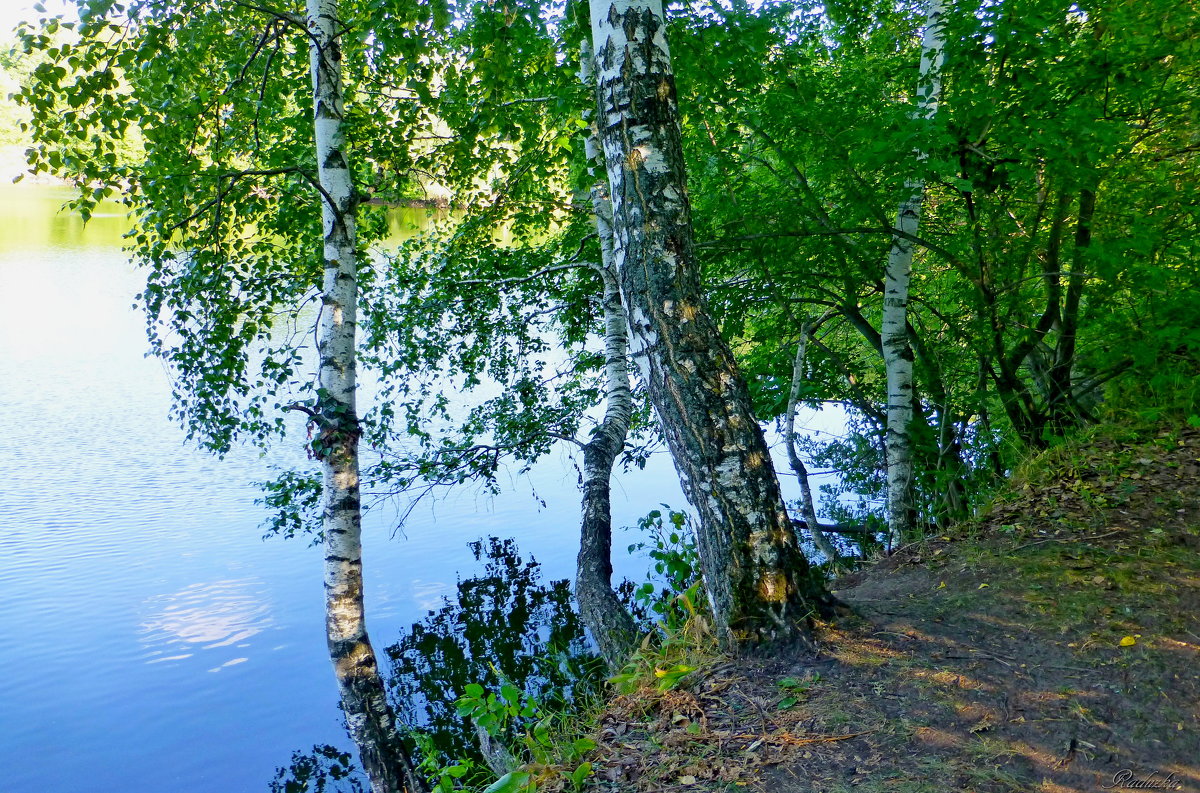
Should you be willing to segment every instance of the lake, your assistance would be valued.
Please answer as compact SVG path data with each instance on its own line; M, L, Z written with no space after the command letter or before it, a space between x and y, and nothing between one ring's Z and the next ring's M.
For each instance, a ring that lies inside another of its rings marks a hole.
M264 792L277 767L288 764L292 752L323 742L347 747L324 637L321 553L303 540L263 540L255 482L271 477L270 464L304 461L300 442L267 455L240 448L221 461L187 445L182 432L168 417L170 384L161 362L145 357L144 316L131 305L142 281L120 248L126 220L115 211L87 223L57 210L68 193L51 187L0 188L6 230L0 242L0 277L7 303L0 313L0 480L10 483L0 497L0 733L0 793L207 793ZM398 537L384 515L367 516L363 527L368 624L377 652L453 590L457 577L477 570L466 543L488 535L516 538L523 552L533 552L551 578L569 577L574 567L579 510L576 467L566 449L554 453L496 498L466 490L417 508ZM614 490L614 525L627 526L661 502L684 505L670 460L658 454L641 473L620 477ZM638 561L618 559L618 573L638 576ZM615 545L622 549L633 537L618 533ZM403 219L419 225L416 212Z

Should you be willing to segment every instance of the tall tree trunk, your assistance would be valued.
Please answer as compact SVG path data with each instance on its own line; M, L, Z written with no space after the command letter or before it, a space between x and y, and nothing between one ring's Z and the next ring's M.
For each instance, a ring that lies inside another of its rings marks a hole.
M618 668L626 662L636 645L637 627L612 588L612 564L611 477L615 460L623 449L632 416L632 399L628 368L628 322L620 292L619 278L615 264L612 207L606 183L599 183L592 188L591 198L601 254L599 273L602 277L605 355L605 413L591 440L583 446L584 466L580 550L578 555L575 591L582 618L596 640L602 655L610 668ZM589 45L582 46L582 76L586 84L594 85L594 69ZM603 164L594 127L587 140L589 156Z
M313 448L323 465L323 520L327 639L347 724L374 793L414 793L423 789L404 753L365 626L361 550L361 521L358 446L360 434L356 409L356 350L357 264L354 197L342 132L343 104L339 20L336 0L307 0L307 21L310 34L310 61L314 93L314 137L322 197L325 268L318 336L318 372L320 388L314 419L319 429L319 444Z
M924 179L918 175L904 182L908 195L900 205L895 227L899 233L893 237L886 271L881 336L887 383L887 422L886 443L889 535L893 546L914 534L915 525L913 450L910 428L913 418L913 352L909 343L907 325L907 310L913 254L912 238L918 231L925 191ZM940 72L944 44L941 0L929 0L922 47L915 119L928 120L935 116L941 89ZM924 151L916 151L918 167L928 157Z
M801 326L801 336L798 346L793 368L793 374L785 418L784 429L785 445L790 466L797 477L801 492L801 509L807 529L818 549L825 555L828 562L835 562L839 557L837 551L819 526L807 468L798 453L795 440L795 417L800 391L804 378L804 367L808 342L814 328L806 321Z
M811 614L831 608L834 602L797 547L762 432L753 415L749 393L731 353L704 305L693 244L675 91L661 0L593 0L590 7L597 72L598 110L597 125L606 160L613 210L617 265L630 322L631 351L661 422L687 497L699 514L698 545L706 586L721 641L728 647L740 640L803 638Z

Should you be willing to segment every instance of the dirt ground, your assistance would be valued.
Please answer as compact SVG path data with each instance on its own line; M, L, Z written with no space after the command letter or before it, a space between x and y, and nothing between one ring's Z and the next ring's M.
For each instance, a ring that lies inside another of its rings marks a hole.
M983 518L949 535L913 546L836 582L833 588L855 613L836 624L819 625L817 650L785 658L712 659L671 691L648 689L613 700L600 722L593 789L620 791L768 791L772 793L938 793L945 791L1076 793L1109 790L1174 790L1200 793L1200 445L1200 431L1189 429L1131 441L1107 436L1062 452L1041 466L1050 472L1020 483Z

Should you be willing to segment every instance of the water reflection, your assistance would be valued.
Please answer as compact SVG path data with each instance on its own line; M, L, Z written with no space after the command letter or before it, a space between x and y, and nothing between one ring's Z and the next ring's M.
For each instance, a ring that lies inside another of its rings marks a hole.
M433 611L441 607L446 599L455 592L455 587L449 583L433 581L429 582L417 579L412 582L412 598L421 609L427 611Z
M54 211L72 197L72 191L66 188L43 186L30 186L21 188L0 190L0 210L6 219L5 232L0 241L0 251L41 250L51 247L63 249L77 249L118 248L123 245L125 232L130 228L123 207L113 202L101 202L90 222L86 223L75 213Z
M152 651L146 663L154 663L189 658L198 650L210 650L232 646L247 647L246 641L273 625L271 606L264 598L264 585L259 579L237 579L193 584L173 594L156 596L145 603L154 612L142 623L140 641ZM249 659L241 657L224 662L218 668L228 667Z

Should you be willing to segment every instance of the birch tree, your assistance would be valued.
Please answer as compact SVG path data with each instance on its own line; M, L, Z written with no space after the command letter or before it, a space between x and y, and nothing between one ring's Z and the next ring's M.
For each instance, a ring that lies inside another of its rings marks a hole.
M597 153L581 87L590 80L585 51L578 76L557 65L561 52L575 53L560 37L571 27L547 22L538 3L472 7L447 55L456 77L428 98L428 110L443 122L445 143L436 147L450 186L468 202L456 224L405 245L383 273L378 297L371 300L363 317L372 361L384 374L393 420L380 421L374 444L391 449L375 483L412 498L441 487L499 488L499 474L506 466L519 472L564 442L578 454L581 495L580 541L575 591L580 612L609 665L621 666L634 646L636 627L612 588L611 478L615 464L635 461L648 437L642 397L634 393L628 373L627 322L612 259L611 211L606 182L595 184L590 153Z
M797 478L801 493L800 506L806 528L818 550L825 556L828 562L835 562L839 557L836 549L821 529L818 519L807 467L801 458L797 448L795 422L800 393L803 385L808 346L812 333L829 317L828 313L813 323L804 320L801 326L800 337L795 358L783 426L785 445L789 464Z
M414 793L423 787L406 759L364 624L355 331L359 290L356 215L360 202L345 141L343 72L348 62L361 61L363 41L347 37L335 0L311 0L303 14L242 4L138 2L122 6L103 1L81 4L79 24L52 18L22 38L28 50L43 50L49 59L22 92L38 143L29 153L31 166L70 177L82 186L74 203L86 213L97 200L116 194L133 212L130 251L146 271L143 295L152 350L169 365L176 386L174 411L194 438L220 455L241 439L264 445L283 437L288 406L308 413L314 433L309 452L321 464L327 637L347 724L375 793ZM311 378L303 347L311 320L305 306L318 302L316 378ZM138 129L146 143L133 161L114 155L128 130ZM72 39L59 45L48 35L61 27L72 31ZM394 116L398 139L403 140L403 117Z
M606 661L613 668L618 668L627 660L635 645L636 631L634 622L612 588L612 541L611 484L614 464L624 448L633 412L633 401L629 378L628 347L628 319L621 294L616 259L612 207L606 181L600 181L589 191L599 245L600 259L598 270L603 286L602 304L604 331L604 417L582 449L584 468L580 549L577 562L576 595L582 618L595 638ZM594 65L589 44L585 41L581 49L581 71L584 84L595 90ZM603 169L603 158L594 125L590 125L585 149L588 158Z
M831 601L797 547L763 436L753 413L748 391L728 346L721 337L705 306L694 250L674 83L662 6L657 0L598 0L591 4L592 39L597 68L598 129L605 156L614 217L615 257L630 326L632 355L662 425L687 497L699 514L698 544L706 586L722 642L728 646L744 640L793 639L803 634L810 615L827 609Z
M320 434L313 454L321 461L324 484L322 493L327 639L347 724L374 793L416 793L425 789L405 755L365 623L358 444L361 435L356 404L358 268L354 189L343 132L342 33L345 27L338 14L337 0L307 0L307 19L313 92L313 125L319 189L322 197L324 275L317 343L319 391L315 407L306 409Z
M916 175L906 179L904 186L908 194L899 207L885 274L881 338L887 385L887 416L886 445L889 531L892 546L913 536L915 525L913 446L911 431L914 398L913 377L913 352L909 340L908 308L914 244L918 232L925 193L924 177ZM943 11L940 0L929 0L921 51L920 72L916 95L915 121L928 122L935 116L941 91L940 73L943 60ZM919 169L929 156L919 149L916 153L916 164Z

